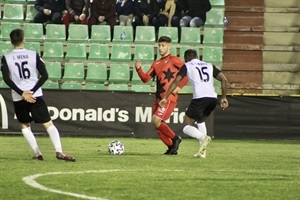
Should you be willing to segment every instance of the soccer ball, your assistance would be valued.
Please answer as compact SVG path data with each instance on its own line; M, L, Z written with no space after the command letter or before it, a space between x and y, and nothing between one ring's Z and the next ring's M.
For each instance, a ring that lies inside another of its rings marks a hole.
M117 140L113 140L115 141L110 142L108 146L108 152L113 155L119 155L123 154L125 148L124 147L123 143Z

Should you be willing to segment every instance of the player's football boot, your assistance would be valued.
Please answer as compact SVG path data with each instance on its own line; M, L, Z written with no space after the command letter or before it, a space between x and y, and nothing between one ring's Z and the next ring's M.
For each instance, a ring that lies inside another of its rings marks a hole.
M42 155L38 155L37 157L36 155L32 157L32 160L38 160L43 161L44 160Z
M175 140L175 137L173 140L173 144L170 150L170 153L169 154L173 155L177 155L175 154L178 153L179 146L182 141L182 138L179 136L177 136Z
M77 160L73 157L65 154L64 153L56 152L56 157L58 160L62 160L74 162Z
M202 151L195 154L194 153L194 157L199 158L206 158L206 149L203 149Z
M198 153L194 155L194 157L205 158L206 158L206 147L211 140L211 137L210 136L206 136L204 139L202 144L199 149Z

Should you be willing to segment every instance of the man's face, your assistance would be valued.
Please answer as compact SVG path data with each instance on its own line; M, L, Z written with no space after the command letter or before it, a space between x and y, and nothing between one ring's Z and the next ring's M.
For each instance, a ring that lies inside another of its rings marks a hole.
M159 50L159 54L163 57L169 54L170 52L170 48L171 44L166 42L160 42L158 45Z

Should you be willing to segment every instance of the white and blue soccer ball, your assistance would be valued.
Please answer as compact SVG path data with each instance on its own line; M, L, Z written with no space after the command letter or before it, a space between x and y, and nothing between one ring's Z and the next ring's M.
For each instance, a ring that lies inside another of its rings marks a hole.
M112 155L120 155L124 153L125 148L122 142L117 140L113 140L115 141L110 142L108 146L108 152Z

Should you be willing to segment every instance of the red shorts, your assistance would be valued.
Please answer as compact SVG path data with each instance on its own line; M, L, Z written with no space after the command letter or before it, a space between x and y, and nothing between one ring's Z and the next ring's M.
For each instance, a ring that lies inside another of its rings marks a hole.
M157 99L154 103L153 108L153 115L154 115L163 120L165 120L169 119L177 104L178 103L173 101L167 100L167 101L164 107L162 109L159 105L159 101L161 101Z

